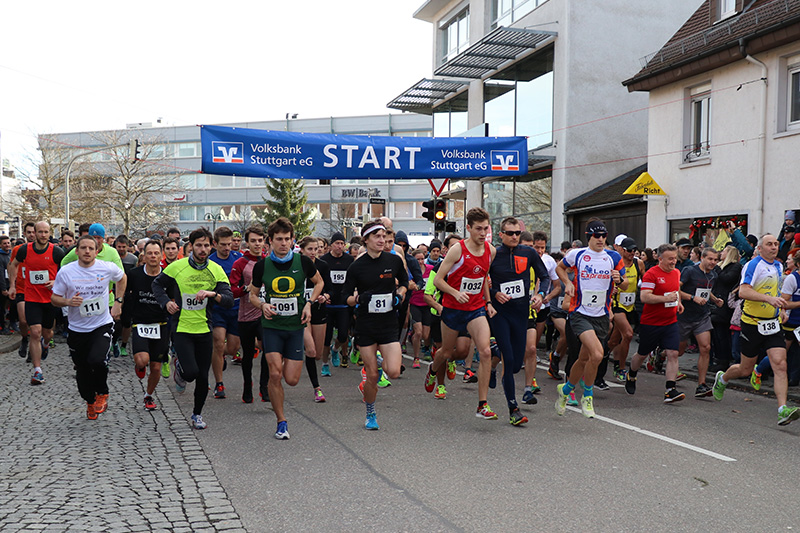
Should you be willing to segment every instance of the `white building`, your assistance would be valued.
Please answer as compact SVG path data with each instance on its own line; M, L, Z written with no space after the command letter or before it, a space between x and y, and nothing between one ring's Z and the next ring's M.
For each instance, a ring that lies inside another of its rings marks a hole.
M779 233L786 210L800 209L800 190L798 176L800 153L800 0L704 0L696 11L658 52L652 55L644 68L624 83L630 91L649 92L649 172L669 196L650 198L647 218L648 242L655 244L691 234L699 240L706 232L713 237L717 222L733 219L746 220L745 234Z
M542 229L550 234L552 247L565 239L583 237L584 222L592 215L605 218L612 232L624 232L644 241L646 203L638 198L599 199L605 186L616 184L647 161L647 116L645 95L628 94L618 81L637 69L638 59L664 42L697 6L694 0L655 1L646 0L427 0L413 16L432 23L433 77L419 81L389 103L389 107L434 115L434 136L481 135L486 127L489 135L528 135L530 173L520 178L465 183L468 206L483 205L489 212L495 227L504 216L515 214L529 229ZM573 209L570 202L581 202Z
M11 225L14 225L14 232L16 235L16 225L15 218L19 215L23 200L21 182L12 164L6 159L2 159L2 170L0 173L0 225L4 229L0 230L0 234L8 234Z

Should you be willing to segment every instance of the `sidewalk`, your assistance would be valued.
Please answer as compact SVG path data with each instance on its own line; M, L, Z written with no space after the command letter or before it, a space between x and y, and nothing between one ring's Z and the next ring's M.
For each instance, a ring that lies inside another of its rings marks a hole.
M143 387L133 373L131 357L110 360L109 380L110 394L108 411L92 422L86 419L85 404L78 394L66 343L57 344L43 364L46 383L40 386L30 386L31 367L16 354L20 336L3 336L0 343L0 362L4 370L5 385L0 393L0 440L3 452L0 461L0 531L161 531L168 532L217 531L245 531L241 521L188 422L171 393L162 382L155 393L159 409L151 413L142 408Z

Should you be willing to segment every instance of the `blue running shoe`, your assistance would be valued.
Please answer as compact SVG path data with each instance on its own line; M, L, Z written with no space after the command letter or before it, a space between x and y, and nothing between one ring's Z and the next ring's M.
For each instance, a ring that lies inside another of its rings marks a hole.
M41 338L41 347L42 345L41 358L42 360L46 360L49 354L49 350L50 346L48 342L47 344L42 336Z
M201 415L197 414L193 414L191 417L192 425L193 429L202 430L207 428L207 423L205 423Z
M331 375L330 368L328 364L323 364L321 370L321 376L324 377L330 377Z
M379 426L377 422L377 418L375 413L369 413L366 417L365 425L365 429L370 430L378 430Z
M331 361L334 367L339 367L340 365L340 355L338 350L332 349L331 352Z
M277 429L275 435L274 434L275 439L282 440L287 440L290 438L288 430L288 426L287 421L282 421L277 423Z

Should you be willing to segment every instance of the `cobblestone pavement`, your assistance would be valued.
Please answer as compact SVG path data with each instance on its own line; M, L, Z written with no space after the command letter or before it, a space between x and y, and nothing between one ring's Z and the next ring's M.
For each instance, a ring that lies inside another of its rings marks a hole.
M0 399L0 531L170 531L245 531L241 521L184 415L164 383L159 384L155 395L159 409L151 413L143 409L143 388L133 371L131 357L111 359L109 381L110 394L108 410L95 421L86 420L85 404L79 396L66 344L59 343L43 365L46 382L43 386L30 386L31 367L14 351L0 355L4 381Z

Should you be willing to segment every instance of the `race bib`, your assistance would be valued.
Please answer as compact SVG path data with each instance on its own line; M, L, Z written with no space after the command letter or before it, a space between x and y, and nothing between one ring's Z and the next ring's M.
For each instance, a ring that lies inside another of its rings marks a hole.
M330 273L331 279L332 284L344 284L346 276L346 271L331 271Z
M710 297L711 289L709 288L697 288L696 290L695 297L700 297L698 298L704 299L708 302Z
M479 294L482 292L482 288L484 279L483 277L479 278L462 278L460 288L460 292L463 292L467 294Z
M525 292L523 282L522 280L513 281L500 284L500 291L508 296L513 299L523 297Z
M45 284L50 281L49 276L49 271L45 270L39 271L29 271L31 285L32 284L37 285L41 284Z
M107 297L104 295L99 297L83 301L80 305L79 310L81 317L90 317L103 315L108 308L108 302Z
M192 311L204 310L207 306L208 298L199 301L196 294L192 294L182 293L182 303L181 307L185 310Z
M776 318L769 320L762 320L758 321L757 325L758 331L761 335L766 336L772 335L780 331L780 321Z
M313 287L311 288L306 288L304 291L304 297L307 302L310 301L311 301L311 297L313 292Z
M161 336L160 324L156 323L157 324L137 324L137 334L142 338L160 340Z
M602 307L605 305L606 291L583 291L582 296L581 302L584 307L593 309Z
M374 294L372 295L368 305L368 313L386 313L392 310L392 299L393 297L391 293L385 294Z
M793 329L793 332L798 342L800 342L800 327Z
M678 305L678 303L677 294L675 300L669 302L665 302L664 305L664 307L668 308L677 307Z
M290 298L271 298L270 302L277 315L282 316L294 316L298 314L298 301L296 297Z
M559 297L557 301L557 307L563 309L564 297L562 296L563 297Z
M620 305L628 307L629 306L634 305L636 296L636 292L621 292L619 295L619 299Z

